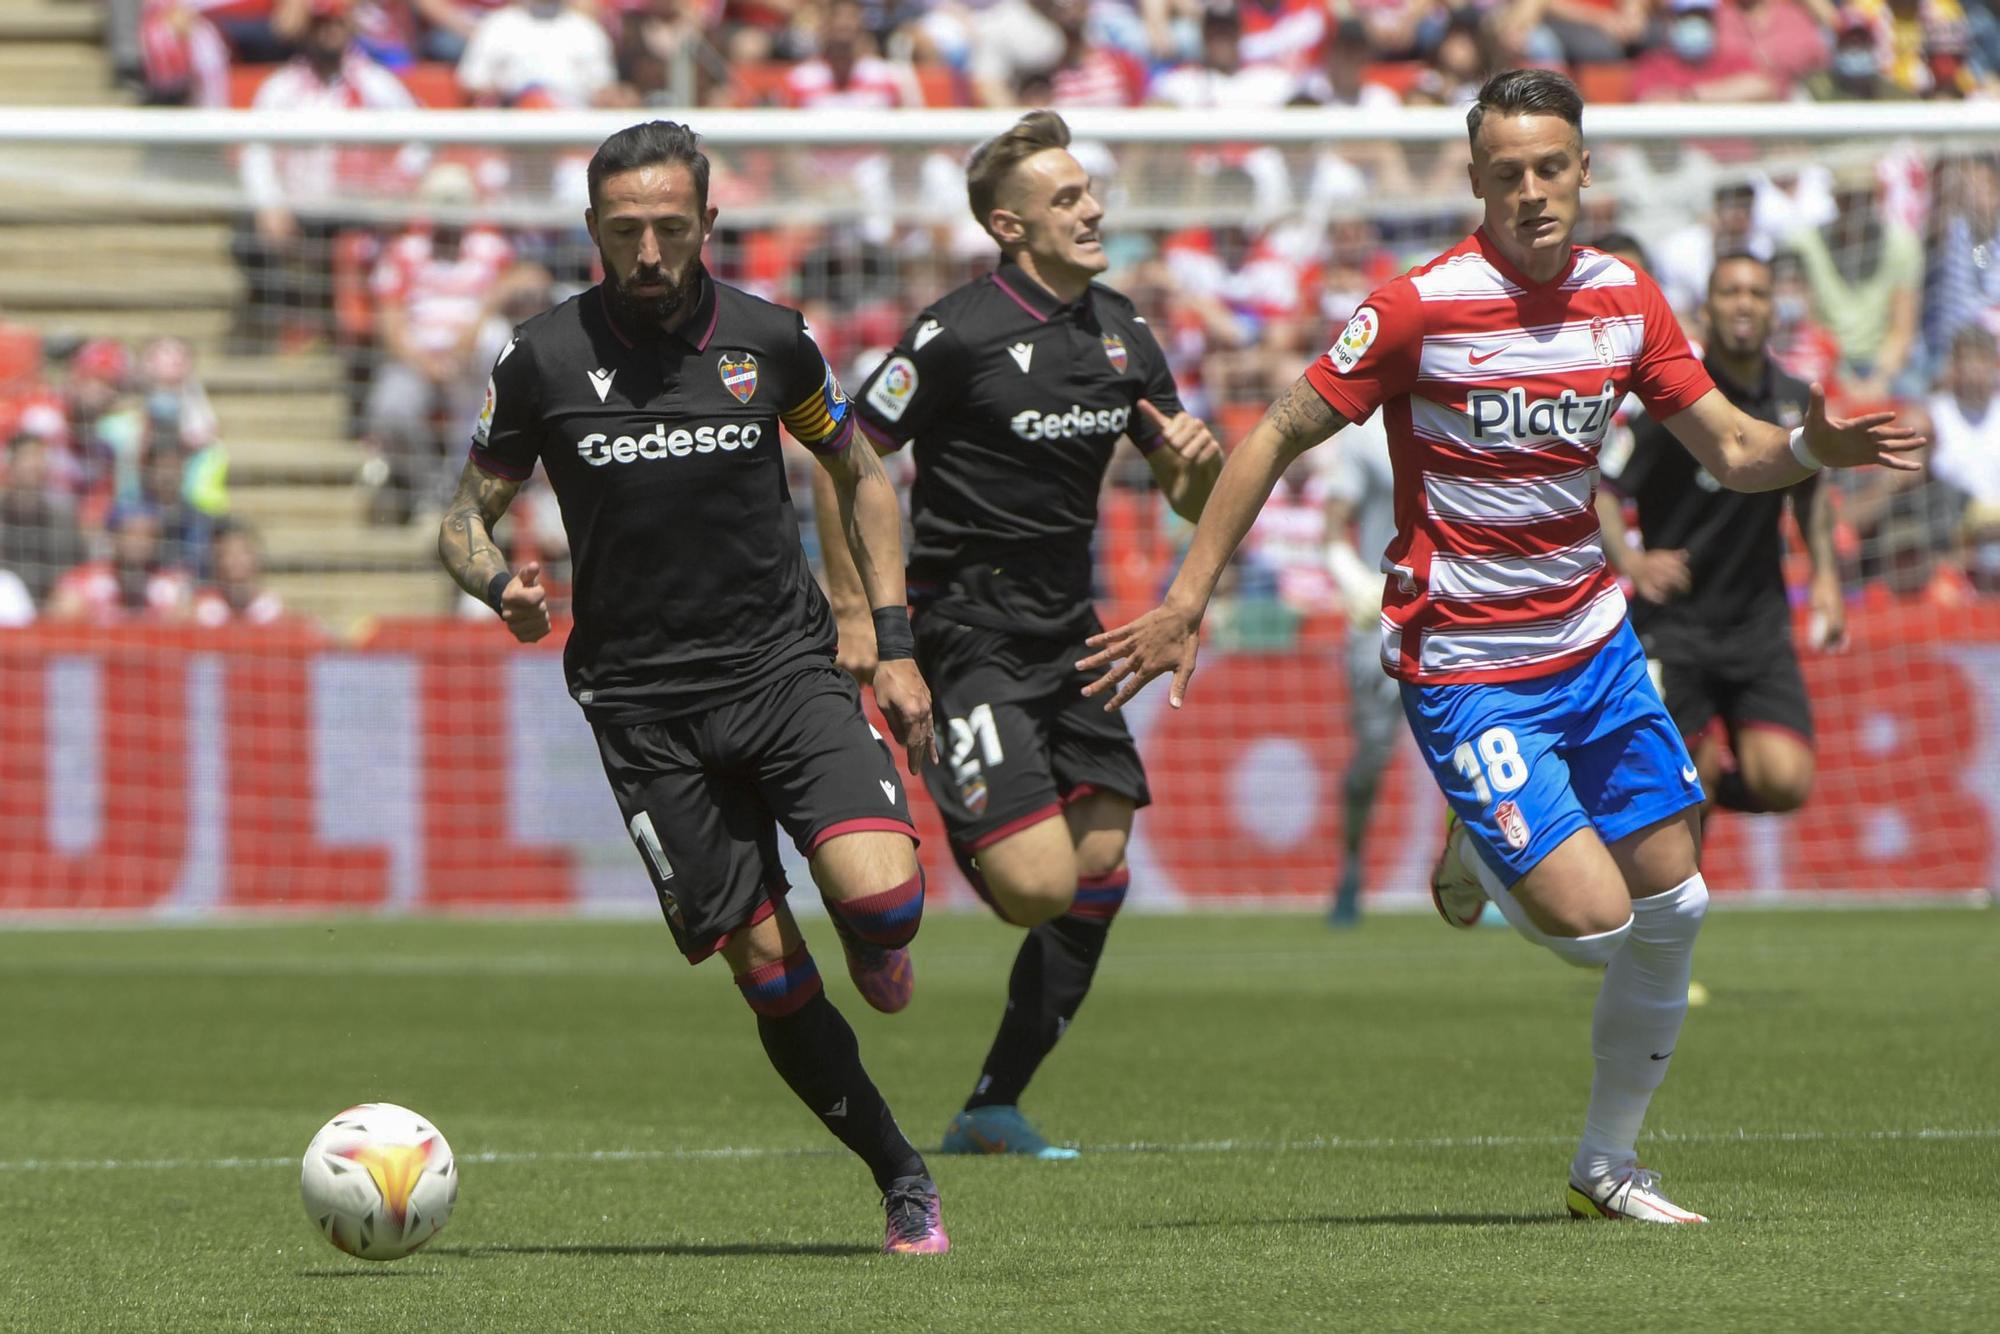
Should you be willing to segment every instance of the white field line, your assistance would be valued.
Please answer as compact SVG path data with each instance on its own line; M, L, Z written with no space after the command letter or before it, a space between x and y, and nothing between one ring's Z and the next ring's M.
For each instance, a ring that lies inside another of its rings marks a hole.
M1235 1154L1349 1151L1383 1152L1568 1147L1575 1137L1550 1134L1458 1137L1317 1137L1301 1139L1250 1139L1092 1144L1084 1146L1090 1154ZM627 1149L568 1151L487 1152L457 1155L459 1161L473 1164L631 1163L804 1158L840 1155L844 1150L826 1147L729 1146L709 1148ZM1876 1142L1955 1142L2000 1140L2000 1126L1984 1127L1811 1131L1647 1132L1644 1142L1663 1144L1830 1144ZM158 1159L0 1159L0 1172L136 1171L266 1169L297 1166L297 1157L223 1157Z

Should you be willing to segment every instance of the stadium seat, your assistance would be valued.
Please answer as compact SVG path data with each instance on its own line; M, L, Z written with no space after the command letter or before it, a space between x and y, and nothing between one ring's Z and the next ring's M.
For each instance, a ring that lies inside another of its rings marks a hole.
M457 80L455 66L447 62L421 62L406 67L397 72L399 78L423 107L435 109L455 109L467 106L468 102Z
M1587 104L1628 103L1633 100L1633 82L1631 65L1625 62L1580 65L1575 71L1576 83Z

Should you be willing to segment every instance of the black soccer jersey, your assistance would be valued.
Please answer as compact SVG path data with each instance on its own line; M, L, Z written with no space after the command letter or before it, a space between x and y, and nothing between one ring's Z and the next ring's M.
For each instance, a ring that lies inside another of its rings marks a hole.
M522 325L495 365L471 453L472 462L494 475L525 480L539 458L557 497L574 561L573 627L564 655L570 690L594 719L611 722L641 721L693 711L741 695L801 660L831 661L836 638L830 612L804 556L780 452L779 420L809 449L830 454L848 446L853 419L839 384L797 313L715 282L704 273L697 310L675 333L643 338L614 324L600 288L592 288Z
M1096 284L1074 302L1062 303L1010 261L924 310L857 396L857 413L865 433L885 452L915 441L916 478L912 493L913 541L908 575L912 602L970 624L1053 638L1072 633L1091 621L1091 546L1103 478L1119 438L1128 434L1144 452L1159 445L1158 433L1135 408L1143 397L1170 418L1183 410L1166 359L1146 323L1122 294Z
M1648 549L1686 549L1690 574L1690 591L1662 606L1634 598L1630 610L1633 623L1651 655L1665 657L1695 653L1749 636L1789 635L1789 606L1783 570L1782 520L1788 495L1802 524L1809 513L1817 478L1810 477L1786 490L1746 494L1725 489L1658 423L1647 416L1636 422L1629 459L1603 459L1605 478L1613 490L1634 500L1644 544ZM1705 363L1718 388L1747 415L1791 429L1801 424L1809 402L1809 386L1780 372L1768 359L1756 385L1738 386L1712 358Z

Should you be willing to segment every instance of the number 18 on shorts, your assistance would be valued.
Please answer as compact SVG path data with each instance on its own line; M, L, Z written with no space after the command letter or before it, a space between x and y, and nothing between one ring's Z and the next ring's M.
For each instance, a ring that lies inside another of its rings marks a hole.
M1588 661L1533 680L1401 687L1405 713L1437 782L1496 874L1510 886L1570 835L1589 826L1608 844L1703 801L1697 770L1647 674L1643 653L1629 627L1622 627Z

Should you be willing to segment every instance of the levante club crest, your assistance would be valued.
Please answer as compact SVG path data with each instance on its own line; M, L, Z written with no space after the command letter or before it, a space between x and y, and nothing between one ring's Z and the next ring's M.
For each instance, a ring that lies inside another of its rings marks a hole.
M1102 344L1108 360L1115 372L1123 374L1128 364L1127 350L1122 340L1113 335L1105 334L1102 338Z
M748 403L756 391L758 379L757 363L754 355L747 352L727 352L722 355L718 368L722 383L740 403Z

